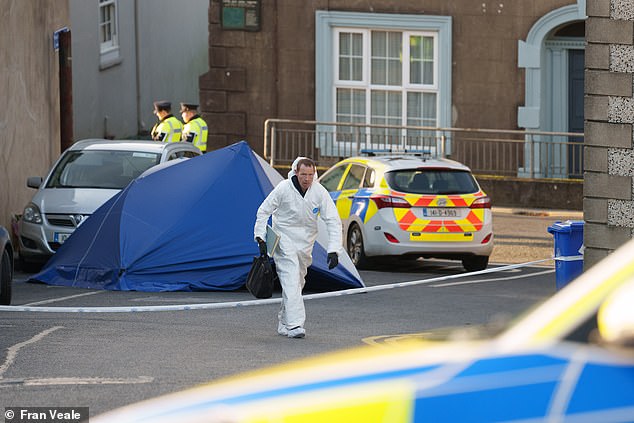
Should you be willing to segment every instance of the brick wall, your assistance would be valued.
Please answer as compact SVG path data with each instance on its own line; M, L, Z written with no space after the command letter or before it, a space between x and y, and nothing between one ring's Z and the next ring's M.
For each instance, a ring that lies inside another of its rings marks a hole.
M315 61L315 14L317 10L372 13L388 13L452 16L452 114L450 126L468 128L517 129L517 107L524 103L524 69L518 69L518 40L525 40L532 26L547 13L576 2L576 0L526 0L511 2L475 2L471 0L318 0L311 1L283 0L261 2L261 30L253 32L223 29L221 23L221 0L210 0L209 19L209 72L199 77L201 111L210 128L208 150L220 148L245 138L254 150L262 154L264 121L269 118L315 120L315 80L317 71Z
M586 224L584 229L585 257L585 268L590 267L634 236L634 146L633 142L634 102L633 80L634 76L634 0L595 0L587 3L588 20L586 24L586 32L585 133L584 217Z

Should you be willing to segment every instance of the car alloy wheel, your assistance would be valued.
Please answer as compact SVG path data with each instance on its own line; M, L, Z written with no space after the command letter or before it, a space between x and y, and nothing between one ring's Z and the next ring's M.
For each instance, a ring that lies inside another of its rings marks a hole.
M356 224L352 224L349 229L347 241L347 251L353 263L357 267L362 267L367 265L367 259L364 252L364 245L363 236L360 227Z

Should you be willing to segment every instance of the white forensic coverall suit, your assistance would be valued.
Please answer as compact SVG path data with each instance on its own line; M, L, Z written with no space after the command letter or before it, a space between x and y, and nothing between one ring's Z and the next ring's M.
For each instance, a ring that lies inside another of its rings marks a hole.
M261 204L257 212L254 230L254 238L266 239L266 229L268 218L272 215L272 227L280 236L278 247L273 256L282 291L282 305L278 314L279 324L288 328L303 327L305 320L305 309L302 295L307 269L312 264L312 252L318 231L318 218L321 217L325 222L328 229L329 240L327 252L335 252L339 254L342 247L342 225L335 205L326 189L315 179L303 197L290 179L296 174L299 158L294 162L287 179L279 183Z

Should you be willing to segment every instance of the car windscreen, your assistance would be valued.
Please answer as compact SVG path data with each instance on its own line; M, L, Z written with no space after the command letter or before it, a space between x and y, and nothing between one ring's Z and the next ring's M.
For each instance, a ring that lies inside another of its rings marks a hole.
M466 194L478 192L479 188L472 174L468 171L449 169L433 169L411 169L390 171L385 173L385 178L390 188L396 191L414 194L427 194L431 195L452 194Z
M130 151L85 150L83 151L67 151L54 169L47 183L46 188L87 188L122 189L143 172L149 168L159 163L161 156L157 153Z

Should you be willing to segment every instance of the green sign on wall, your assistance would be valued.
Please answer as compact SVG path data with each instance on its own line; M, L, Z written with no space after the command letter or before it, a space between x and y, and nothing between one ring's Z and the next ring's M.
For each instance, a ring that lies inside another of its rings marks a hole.
M254 31L260 31L260 0L222 0L221 20L223 29Z

